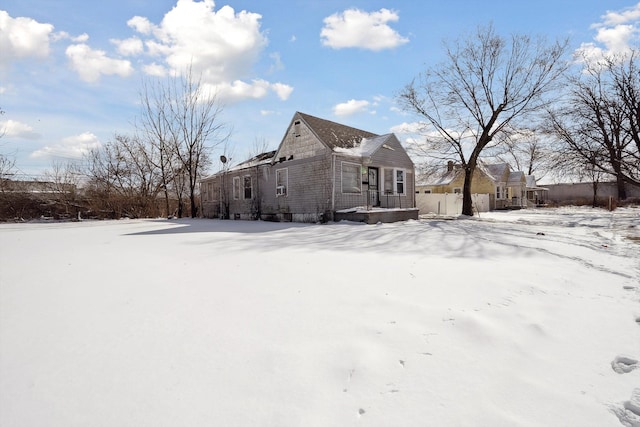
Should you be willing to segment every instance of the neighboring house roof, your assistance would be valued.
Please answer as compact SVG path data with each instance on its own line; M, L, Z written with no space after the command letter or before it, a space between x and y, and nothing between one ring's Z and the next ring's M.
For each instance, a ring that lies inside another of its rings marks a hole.
M433 180L429 181L422 182L416 185L423 186L436 186L447 185L451 183L458 175L462 170L458 168L451 171L447 171L441 175L437 177L432 177L428 178Z
M509 174L507 183L513 185L518 185L525 181L525 177L524 172L520 171L513 171L509 173Z
M505 163L501 163L499 164L489 164L491 165L480 164L479 167L495 182L500 182L505 174L509 170L509 166Z
M523 171L511 171L507 163L502 163L498 164L478 164L477 168L496 184L503 182L505 175L507 178L507 185L520 185L525 179L527 183L527 187L535 187L535 178L533 178L533 185L529 185L529 176L525 175ZM463 169L459 167L455 167L453 170L445 172L439 176L430 178L430 182L424 182L417 185L422 186L435 186L448 185L456 179Z
M319 140L332 150L338 147L347 149L357 147L364 138L373 138L379 136L373 133L344 125L334 122L316 117L303 113L297 112L297 114L307 125L311 131L315 133Z

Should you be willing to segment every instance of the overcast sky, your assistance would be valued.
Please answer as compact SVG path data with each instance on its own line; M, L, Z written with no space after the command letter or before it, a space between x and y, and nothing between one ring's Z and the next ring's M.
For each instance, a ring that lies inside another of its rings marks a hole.
M422 1L408 0L308 0L225 0L113 0L105 3L82 0L3 0L0 6L0 108L6 112L0 118L4 135L0 140L0 153L16 157L19 172L26 176L40 173L55 161L79 159L88 150L112 139L115 133L130 133L139 111L138 101L141 81L183 70L191 63L206 85L216 90L224 108L222 118L233 130L230 142L236 146L233 162L244 160L257 141L267 141L270 149L277 147L295 110L380 134L395 132L403 139L399 129L417 119L398 110L393 97L423 69L442 61L442 40L457 38L481 25L493 24L499 34L521 33L546 36L550 39L570 37L572 49L585 49L590 52L621 51L638 42L640 23L640 3L618 0L541 0L535 1L493 0L480 2L475 0Z

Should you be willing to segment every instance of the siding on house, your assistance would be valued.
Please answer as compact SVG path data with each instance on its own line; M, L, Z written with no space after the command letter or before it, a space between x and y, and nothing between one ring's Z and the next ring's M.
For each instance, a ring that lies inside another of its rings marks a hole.
M403 178L404 193L399 194L395 191L384 198L380 197L379 207L415 208L415 173L413 163L395 135L391 134L382 136L297 112L294 116L277 150L268 157L266 153L237 166L226 172L216 174L202 180L204 215L211 217L223 215L228 211L228 217L244 219L260 217L267 219L302 221L316 221L320 219L331 219L335 210L371 205L372 196L369 191L368 178L368 168L379 168L379 189L383 188L385 171L392 171L395 177ZM245 176L250 176L254 185L251 199L233 198L233 179L238 176L242 182ZM278 195L277 174L287 174L286 193L283 188ZM352 188L359 187L357 192L343 191L342 178L348 175ZM358 169L354 177L354 167ZM403 171L399 176L397 170Z

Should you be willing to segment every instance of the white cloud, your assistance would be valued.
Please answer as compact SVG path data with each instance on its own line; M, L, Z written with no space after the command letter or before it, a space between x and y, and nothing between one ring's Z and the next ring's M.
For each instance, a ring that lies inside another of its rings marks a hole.
M390 130L392 133L405 134L419 134L425 130L427 124L420 122L412 122L408 123L404 122L400 124L392 127Z
M152 33L154 26L146 17L136 16L127 21L127 25L132 28L136 31L142 34L148 35Z
M84 81L91 82L98 81L102 75L118 75L121 77L126 77L132 74L133 70L130 61L126 60L116 59L107 57L105 51L91 49L87 44L75 44L69 46L66 50L66 54L70 61L71 66L80 76Z
M398 21L399 17L397 13L383 8L376 12L369 13L356 9L349 9L341 13L334 14L324 19L324 26L321 31L321 38L324 45L337 49L346 48L361 48L376 51L393 48L408 43L408 39L403 37L390 27L387 23Z
M370 104L367 100L356 100L352 99L344 103L337 104L333 109L333 113L337 116L346 116L365 111Z
M178 0L173 9L166 13L159 24L155 24L145 17L137 16L128 21L128 25L138 33L145 48L144 53L155 60L152 64L143 66L143 71L150 75L157 76L178 75L190 68L195 75L201 76L203 83L214 89L221 99L233 102L245 99L258 99L273 93L281 99L286 100L294 89L285 84L268 82L262 79L244 80L253 74L252 70L268 42L260 27L261 14L244 11L236 12L231 6L224 6L216 11L214 0ZM274 61L270 72L284 68L279 55L274 53L269 56Z
M269 57L273 60L273 64L271 66L269 70L270 73L284 69L284 65L282 62L280 54L278 52L274 52L269 55Z
M71 36L68 32L62 31L58 32L57 32L52 35L52 40L54 41L65 40L70 40L75 43L86 43L89 39L89 35L85 33L82 34L78 36Z
M273 83L272 85L271 83L271 88L277 95L282 101L287 100L292 92L293 92L294 88L288 85L281 83Z
M240 80L236 80L230 83L220 83L215 85L205 84L205 90L209 90L211 93L215 93L222 102L227 103L231 103L241 101L247 99L261 99L268 95L268 93L273 92L282 100L286 100L293 90L290 86L280 83L271 83L262 79L257 79L249 83Z
M39 138L42 136L34 131L32 127L24 123L12 120L7 120L5 121L0 121L0 135L17 138L34 140Z
M638 43L640 32L640 2L636 6L618 11L608 11L602 18L602 22L592 24L591 27L597 31L593 42L584 43L577 49L576 53L580 60L586 59L587 60L596 61L606 55L618 55L628 53L632 47Z
M604 15L602 16L604 25L612 25L614 26L640 20L640 2L634 6L624 9L621 11L609 11Z
M16 59L29 57L44 58L48 56L50 51L50 36L54 28L54 25L40 23L30 18L23 17L13 18L5 11L0 10L0 53L0 65L6 65Z
M142 41L136 37L132 37L127 39L122 40L116 39L110 39L111 42L116 45L118 53L124 56L132 56L141 54L144 50L144 46Z
M88 132L85 132L81 134L65 138L58 144L46 146L38 150L34 151L31 155L32 158L53 158L57 157L71 159L79 159L90 152L90 150L100 147L101 144L98 138L92 133Z
M158 77L164 77L168 75L168 71L165 67L154 62L154 63L146 65L143 67L143 71L147 74L151 76Z
M268 42L260 30L261 15L244 11L236 13L230 6L224 6L217 11L213 0L205 0L198 2L191 0L179 0L174 8L166 14L159 25L154 25L145 18L137 17L131 19L128 24L141 34L152 36L146 43L150 54L163 56L168 66L178 73L191 66L194 72L203 74L203 78L210 83L219 83L233 80L248 74L252 66L258 59L260 53Z

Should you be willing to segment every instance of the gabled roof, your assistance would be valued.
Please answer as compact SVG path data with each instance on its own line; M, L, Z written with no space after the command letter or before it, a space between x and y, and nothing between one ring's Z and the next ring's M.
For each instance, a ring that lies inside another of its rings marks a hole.
M336 147L349 149L358 146L364 138L373 138L379 136L373 133L351 127L331 121L312 116L304 113L297 112L296 114L304 121L311 131L315 133L319 140L333 151Z
M509 166L505 163L501 163L499 164L492 164L488 165L480 164L480 168L495 182L500 182L506 171L509 171Z
M430 177L429 179L434 181L426 181L418 183L416 185L427 186L436 186L447 185L454 181L460 172L462 172L462 169L457 168L451 171L447 171L440 175L435 177Z
M526 180L524 172L520 171L512 171L509 173L508 180L507 184L519 184Z

